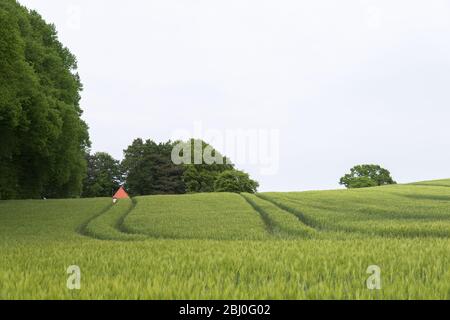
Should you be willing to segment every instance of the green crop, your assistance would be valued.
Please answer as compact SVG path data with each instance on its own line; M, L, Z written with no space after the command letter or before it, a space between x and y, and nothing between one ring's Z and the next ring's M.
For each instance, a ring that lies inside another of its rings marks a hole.
M138 240L146 239L147 237L143 235L131 234L127 233L122 230L122 226L123 220L126 216L134 207L134 205L131 199L120 199L117 203L112 205L104 212L97 216L86 224L85 228L81 229L80 233L100 239L105 240Z
M415 185L400 185L363 189L308 192L248 194L200 194L177 196L150 196L120 201L113 205L111 199L36 200L0 201L0 299L450 299L450 190L445 181ZM380 266L382 289L369 291L365 281L371 275L365 272L370 265ZM81 271L81 290L69 290L66 286L69 265L78 265Z
M125 229L131 232L145 234L157 238L194 239L238 240L247 239L264 239L268 238L264 223L259 216L246 202L240 195L229 193L212 193L208 194L177 195L141 197L136 198L137 203L136 207L126 218L123 225Z
M375 188L327 191L280 193L266 193L259 196L264 199L297 216L307 224L321 231L326 231L330 230L337 231L364 233L370 235L377 235L395 237L450 237L450 196L448 187L435 187L416 185L394 185Z

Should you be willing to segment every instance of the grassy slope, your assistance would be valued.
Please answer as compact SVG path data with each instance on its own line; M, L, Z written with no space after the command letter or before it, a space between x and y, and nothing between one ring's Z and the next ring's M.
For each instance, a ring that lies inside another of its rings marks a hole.
M133 240L142 240L148 238L143 235L132 234L126 233L121 230L121 227L123 220L126 216L134 207L134 205L131 199L121 199L107 211L91 220L82 231L82 233L92 237L104 240L118 240L122 241Z
M263 222L258 215L246 202L243 198L236 194L226 193L213 193L211 194L195 194L189 195L137 197L137 204L135 209L124 221L124 228L132 232L146 234L156 238L236 240L253 239L267 239L268 235Z
M29 200L7 201L0 201L0 238L1 242L5 242L23 241L30 242L34 240L39 241L46 241L83 240L83 236L78 233L80 227L96 214L100 213L108 208L111 202L110 198L96 198L79 200L74 199L64 200Z
M259 198L255 195L246 193L242 195L253 208L258 212L259 212L269 229L270 233L276 237L283 238L308 238L316 236L316 230L303 223L294 215L281 209L272 203Z
M125 212L119 207L110 208L120 213L105 210L110 204L110 199L86 199L78 200L16 201L0 201L0 299L15 298L148 298L152 299L213 298L289 298L433 298L450 299L450 239L442 237L390 238L375 236L349 240L315 239L252 241L180 240L108 241L98 240L78 234L80 227L100 222L100 229L115 226ZM371 217L367 212L374 212L377 221L390 221L388 214L397 215L407 221L409 212L416 217L447 220L449 206L446 191L439 187L427 187L431 192L415 189L404 189L400 186L396 188L377 188L358 191L332 191L288 194L286 203L299 209L300 202L308 217L313 217L328 225L336 221L325 209L323 215L314 216L318 205L337 209L335 215L349 222L359 211L364 221ZM366 290L365 283L367 265L376 264L381 267L383 289L379 291ZM82 274L82 288L78 292L66 289L66 268L72 264L80 265ZM272 215L289 214L264 200L252 199ZM315 228L319 234L334 234L326 230ZM237 207L244 207L236 197ZM210 221L213 226L221 225L216 221ZM423 188L418 185L405 188ZM282 194L268 194L278 197ZM204 202L210 201L206 196Z
M310 225L321 230L337 230L396 237L422 237L426 236L443 237L450 237L450 191L449 187L435 187L416 185L396 185L365 189L304 192L278 193L265 193L260 196L299 216Z
M434 186L439 186L450 187L450 179L443 179L439 180L423 181L419 182L411 183L411 185L417 185Z

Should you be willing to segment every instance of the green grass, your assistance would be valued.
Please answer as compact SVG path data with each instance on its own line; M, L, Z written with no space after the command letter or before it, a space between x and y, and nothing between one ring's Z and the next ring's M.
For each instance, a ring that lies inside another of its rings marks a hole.
M52 241L56 240L60 241L77 239L84 240L79 233L80 228L90 219L95 215L109 208L111 201L109 198L96 198L79 200L74 199L64 200L32 200L0 201L0 242L5 243L23 242L42 241Z
M130 234L125 232L122 229L123 220L126 216L134 207L134 205L131 199L122 199L110 207L104 212L87 223L84 229L80 230L81 233L102 240L142 240L148 238L143 235Z
M425 181L412 183L412 185L417 185L434 186L441 186L450 187L450 179L441 179L443 180L439 180Z
M137 197L135 206L128 200L112 205L110 199L0 201L0 299L450 299L450 227L450 188L431 185L401 185L366 189L287 193L266 193L258 195L211 194ZM376 264L381 268L382 290L368 290L365 284L367 266ZM66 268L75 264L81 267L81 290L68 290Z
M175 195L142 197L136 197L137 204L135 209L125 219L123 227L130 232L145 234L155 238L194 239L239 240L256 239L260 240L268 238L264 223L259 216L246 202L240 195L229 193L212 193L210 194Z
M364 189L303 192L279 193L266 193L259 196L296 215L307 224L323 231L338 231L363 233L369 235L376 235L394 237L450 237L450 193L448 187L433 187L417 185L395 185Z
M242 195L253 208L259 213L266 224L270 233L275 236L281 238L308 238L313 236L317 233L315 229L305 224L296 216L282 209L270 202L262 199L252 194L246 193Z

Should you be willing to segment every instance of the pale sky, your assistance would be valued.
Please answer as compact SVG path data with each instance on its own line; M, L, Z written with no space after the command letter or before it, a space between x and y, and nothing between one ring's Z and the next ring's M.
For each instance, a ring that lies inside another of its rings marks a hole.
M60 41L77 56L80 76L84 86L81 104L84 119L89 125L93 151L106 151L121 160L123 150L137 137L165 142L178 130L194 131L195 123L200 123L205 130L274 130L279 132L279 148L272 147L273 154L279 153L279 167L275 175L263 175L258 164L237 165L261 183L260 191L278 191L338 188L338 179L355 164L376 163L388 168L398 183L450 177L450 1L367 1L201 0L128 0L18 0L21 4L38 11L46 21L56 24Z

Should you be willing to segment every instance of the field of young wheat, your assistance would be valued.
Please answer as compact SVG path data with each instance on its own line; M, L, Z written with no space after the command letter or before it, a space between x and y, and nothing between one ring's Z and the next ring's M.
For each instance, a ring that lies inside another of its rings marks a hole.
M353 190L249 194L214 193L173 196L149 196L120 201L113 205L110 198L62 200L40 200L0 201L0 299L284 299L450 299L450 179L428 182ZM77 266L80 271L80 289L74 289L67 286L70 275L67 271L69 266ZM372 275L370 265L379 268L380 289L367 288L367 279Z

